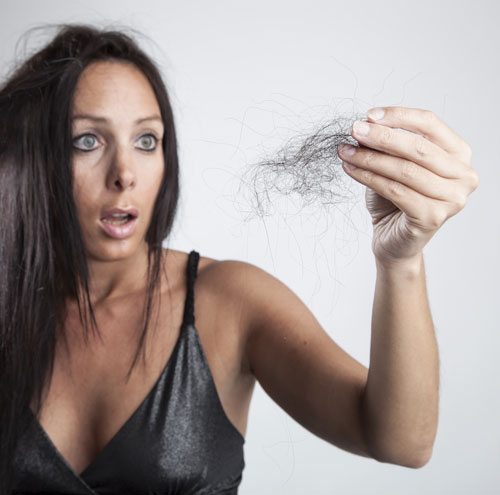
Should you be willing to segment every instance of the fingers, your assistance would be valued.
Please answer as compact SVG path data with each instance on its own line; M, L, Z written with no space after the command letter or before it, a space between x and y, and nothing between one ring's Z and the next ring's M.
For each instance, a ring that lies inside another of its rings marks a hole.
M411 218L416 219L422 216L422 212L432 208L430 202L434 209L443 208L437 205L440 201L427 198L411 188L401 183L365 169L356 167L350 170L344 163L344 168L349 175L362 184L370 188L391 202Z
M477 186L478 178L470 163L471 157L471 147L443 122L431 112L425 110L397 107L384 107L381 115L376 115L376 108L368 112L369 122L356 122L352 130L352 135L359 142L360 147L344 146L337 151L344 162L345 171L354 179L390 201L411 219L413 225L430 232L438 229L447 218L454 215L464 207L468 196ZM349 164L355 165L353 169Z
M400 183L425 196L439 200L446 201L453 193L453 189L457 187L455 181L443 178L424 168L410 161L367 148L359 148L347 145L338 150L341 158L345 161L363 169Z
M465 166L460 167L460 164L455 157L451 157L447 152L436 144L417 134L403 130L394 129L389 126L378 124L358 121L354 125L352 131L353 137L362 145L415 163L440 176L450 179L458 178L461 174L462 170Z
M378 109L371 109L367 114L370 121L379 123L392 128L399 128L419 134L446 152L462 155L466 155L470 154L470 146L454 131L443 121L431 111L422 109L402 107L389 107L391 106ZM381 110L384 116L377 118L372 117L378 117L377 110Z

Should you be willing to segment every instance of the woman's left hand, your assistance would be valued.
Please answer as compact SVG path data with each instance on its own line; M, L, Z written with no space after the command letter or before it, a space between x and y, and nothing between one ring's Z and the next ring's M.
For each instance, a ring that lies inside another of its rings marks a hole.
M352 148L355 153L348 155L345 148L338 150L343 161L356 166L353 170L345 169L351 177L366 186L366 205L371 215L374 228L372 248L378 262L390 264L416 259L421 253L424 247L445 221L463 209L470 194L478 187L479 177L471 166L471 147L431 111L399 107L383 107L383 116L378 119L372 108L368 113L369 122L356 122L353 127L352 135L361 146Z

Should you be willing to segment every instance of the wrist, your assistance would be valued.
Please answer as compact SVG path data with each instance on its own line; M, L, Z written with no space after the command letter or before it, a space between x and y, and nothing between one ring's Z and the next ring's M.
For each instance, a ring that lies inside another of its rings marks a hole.
M383 259L375 257L377 271L387 273L392 273L405 276L418 276L424 268L423 252L420 252L412 258L392 259Z

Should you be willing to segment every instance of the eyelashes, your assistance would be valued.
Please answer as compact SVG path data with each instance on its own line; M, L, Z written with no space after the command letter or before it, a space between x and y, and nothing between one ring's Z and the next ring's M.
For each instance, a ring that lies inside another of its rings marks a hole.
M95 145L100 142L99 141L96 135L91 133L86 133L81 135L74 138L72 142L73 143L73 147L76 151L86 153L96 150L99 147ZM137 140L140 142L144 140L144 138L149 138L149 143L144 147L137 147L142 151L150 153L156 151L159 140L155 135L151 133L147 133L140 136Z
M97 139L95 135L91 134L84 134L73 139L73 148L74 148L78 151L87 152L92 151L97 148L93 147L94 148L88 148L84 146L82 148L81 145L82 141L86 140L88 145L89 137L91 141L93 140L97 142Z
M149 138L151 143L153 147L139 148L144 151L151 152L155 150L157 146L158 140L155 135L148 133L150 134L145 134L140 137L138 141L142 141L145 138Z

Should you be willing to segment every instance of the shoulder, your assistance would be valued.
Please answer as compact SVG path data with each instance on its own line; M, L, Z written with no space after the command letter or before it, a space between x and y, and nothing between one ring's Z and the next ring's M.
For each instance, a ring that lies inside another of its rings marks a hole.
M196 284L197 299L200 303L198 307L203 308L204 315L210 314L220 322L226 322L231 328L236 329L243 346L246 346L251 333L258 329L263 330L272 326L272 321L283 317L287 319L296 310L302 315L310 313L296 294L276 277L252 263L231 259L217 259L200 255Z
M242 261L229 259L221 260L200 256L199 269L198 277L209 279L211 284L220 289L224 287L233 290L235 289L244 290L249 288L248 282L253 283L260 281L263 279L274 278L262 269L250 263Z
M200 284L215 295L223 296L225 301L235 303L240 310L246 309L246 313L252 313L256 305L265 305L269 306L280 301L286 305L290 297L294 296L293 292L282 282L274 276L263 269L251 263L232 259L221 260L205 257L200 257L198 277Z
M256 359L258 354L262 355L262 346L268 345L270 339L277 339L277 345L284 337L299 346L303 344L306 330L321 331L315 317L295 292L276 277L265 270L251 263L237 260L217 260L205 257L200 267L199 278L200 288L224 314L225 321L231 321L237 329L248 360Z
M197 274L196 285L197 301L203 306L204 310L221 317L228 321L236 318L238 322L238 328L241 338L246 339L252 333L269 332L275 330L279 326L302 323L306 327L316 324L315 318L297 295L286 285L276 277L265 270L249 262L231 259L219 259L200 255ZM169 250L178 267L186 267L189 253L180 251Z
M218 259L208 256L204 256L200 254L195 285L196 308L205 320L217 318L219 323L226 323L225 327L237 320L238 333L245 333L248 321L247 316L252 313L253 305L258 299L265 300L266 293L276 289L276 284L283 285L277 279L262 269L248 262L230 259ZM170 249L166 251L166 272L177 287L185 287L186 281L186 271L188 262L189 252ZM229 325L234 329L236 325Z

